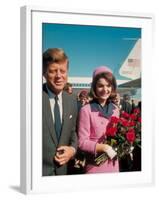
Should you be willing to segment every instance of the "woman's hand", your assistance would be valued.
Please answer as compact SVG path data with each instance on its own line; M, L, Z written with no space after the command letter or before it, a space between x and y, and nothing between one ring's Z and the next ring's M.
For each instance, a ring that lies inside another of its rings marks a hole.
M98 143L96 145L96 152L99 153L103 152L107 153L108 157L111 159L113 159L117 154L118 153L114 150L113 149L110 145L106 144L102 144Z
M112 147L108 145L108 147L106 147L105 151L110 159L112 160L117 154L117 153Z

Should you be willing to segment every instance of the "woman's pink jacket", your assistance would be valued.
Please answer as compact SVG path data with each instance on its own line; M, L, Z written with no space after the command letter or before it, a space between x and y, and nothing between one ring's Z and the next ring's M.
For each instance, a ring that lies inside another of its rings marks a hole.
M103 115L98 111L100 110L94 109L92 111L90 104L88 104L81 108L79 116L78 134L79 136L79 148L84 151L88 152L95 155L96 153L95 148L96 150L96 143L100 143L101 142L101 138L105 135L107 126L110 120L110 118L103 117ZM109 172L115 172L119 171L119 169L118 160L113 166L113 162L107 162L107 161L101 166L92 166L88 164L87 169L87 173ZM120 117L119 116L119 110L114 104L115 109L113 109L113 113L112 116Z

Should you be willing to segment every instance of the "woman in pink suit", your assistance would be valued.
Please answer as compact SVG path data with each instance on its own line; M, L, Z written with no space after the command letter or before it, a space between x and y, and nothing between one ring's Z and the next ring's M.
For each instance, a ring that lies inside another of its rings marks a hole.
M94 99L90 103L82 107L80 111L79 120L79 128L78 132L79 136L79 148L85 152L86 152L88 158L86 164L86 173L94 173L119 172L119 164L117 159L115 162L112 159L116 156L116 152L108 145L101 142L106 132L106 129L110 121L110 118L113 116L119 117L119 110L116 105L112 103L112 100L116 94L116 80L112 73L112 72L107 66L102 66L95 69L93 73L93 79L91 89L91 93ZM95 156L99 153L103 153L105 151L110 159L106 161L100 166L96 166L91 160L94 160Z

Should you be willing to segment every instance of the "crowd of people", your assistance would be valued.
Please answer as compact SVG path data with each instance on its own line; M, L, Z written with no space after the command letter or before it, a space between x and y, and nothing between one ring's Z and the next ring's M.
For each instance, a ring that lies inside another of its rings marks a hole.
M92 76L92 82L90 91L86 90L81 90L76 97L73 92L72 84L67 82L69 66L69 60L63 49L55 48L46 50L43 54L43 75L46 81L43 85L43 106L42 110L43 114L43 121L42 158L42 175L47 176L73 174L96 173L102 173L126 171L141 170L141 151L135 154L139 154L136 159L136 163L130 162L129 158L119 161L117 157L117 152L113 149L111 145L102 142L105 135L105 131L109 124L112 117L119 117L121 112L124 111L131 114L136 107L133 101L130 104L130 98L128 95L124 95L122 99L117 91L117 85L116 80L110 68L106 66L100 66L94 69ZM94 157L105 152L109 159L104 162L99 166L94 164ZM141 108L141 103L137 106Z

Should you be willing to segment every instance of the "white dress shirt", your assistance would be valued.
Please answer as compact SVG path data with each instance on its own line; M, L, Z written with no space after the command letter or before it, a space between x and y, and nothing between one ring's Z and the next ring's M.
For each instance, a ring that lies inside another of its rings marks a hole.
M56 95L47 87L47 84L46 87L47 88L49 97L51 109L53 120L53 122L55 117L54 116L54 112L55 98ZM62 123L62 115L63 111L62 104L62 92L61 92L57 95L58 97L58 101L57 102L59 106L60 111L60 115L61 121Z

